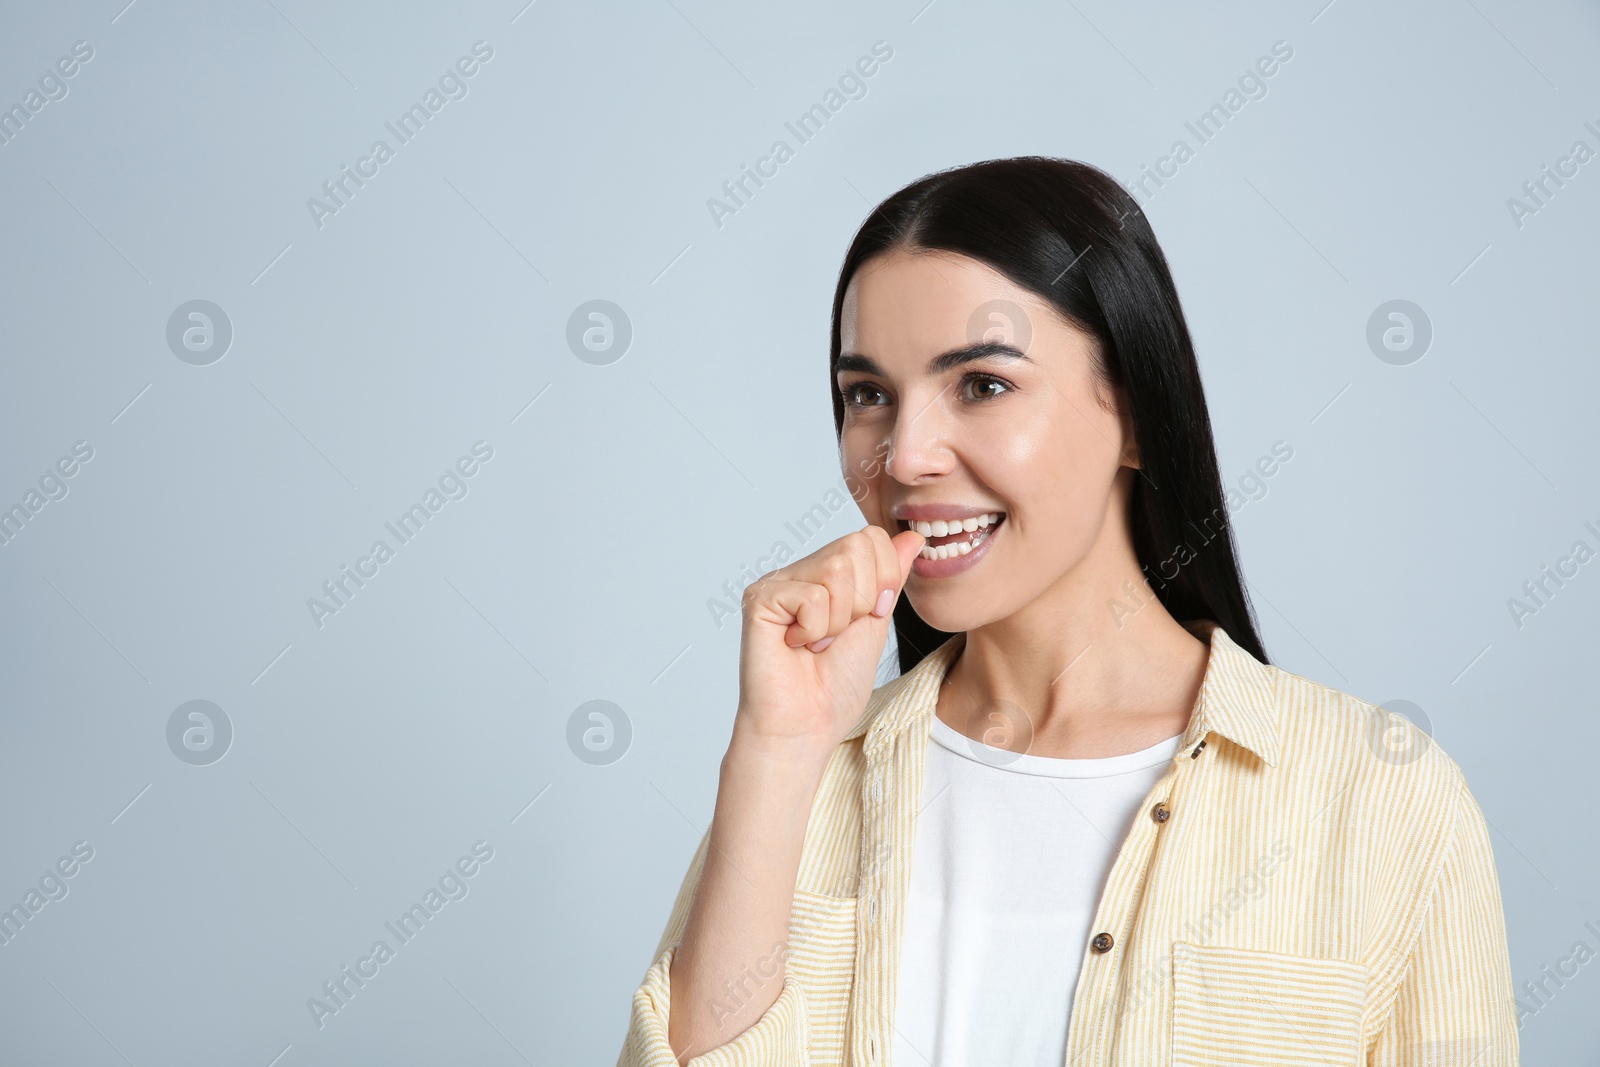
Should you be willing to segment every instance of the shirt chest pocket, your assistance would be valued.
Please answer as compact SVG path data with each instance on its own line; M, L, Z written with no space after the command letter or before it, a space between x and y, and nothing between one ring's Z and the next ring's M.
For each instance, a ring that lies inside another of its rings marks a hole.
M1368 969L1360 963L1255 950L1174 942L1173 951L1172 1067L1207 1067L1223 1063L1243 1067L1354 1067L1362 1062L1361 1025L1368 980Z

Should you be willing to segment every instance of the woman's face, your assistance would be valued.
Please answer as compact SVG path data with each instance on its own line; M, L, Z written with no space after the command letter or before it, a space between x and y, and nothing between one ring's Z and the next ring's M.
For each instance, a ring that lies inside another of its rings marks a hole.
M1124 510L1137 455L1130 419L1111 408L1121 400L1094 380L1094 338L1064 321L1050 306L976 259L945 252L912 254L895 250L863 264L847 287L841 318L841 357L836 382L845 402L840 457L846 482L868 522L894 533L910 528L907 520L964 519L954 533L931 537L914 564L905 592L924 621L946 632L962 632L1014 614L1076 570L1092 572L1101 561L1131 558ZM930 548L952 542L949 559L930 560ZM982 525L982 514L1000 515L998 524Z

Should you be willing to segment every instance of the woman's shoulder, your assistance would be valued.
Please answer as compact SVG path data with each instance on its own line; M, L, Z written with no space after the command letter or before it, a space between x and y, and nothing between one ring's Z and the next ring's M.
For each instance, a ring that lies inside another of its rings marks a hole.
M1467 785L1461 768L1433 735L1432 722L1420 706L1396 700L1384 705L1375 704L1333 686L1272 666L1266 667L1273 681L1273 706L1282 765L1287 770L1353 786L1389 791L1397 802L1430 798L1451 799Z

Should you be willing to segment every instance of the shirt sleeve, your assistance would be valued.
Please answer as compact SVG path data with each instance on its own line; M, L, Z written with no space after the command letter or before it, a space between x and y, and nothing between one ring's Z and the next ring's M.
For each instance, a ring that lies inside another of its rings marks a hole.
M1479 806L1463 781L1456 795L1454 838L1440 866L1419 937L1412 951L1385 1030L1378 1037L1369 1060L1370 1067L1519 1067L1518 1025L1501 896L1487 825Z
M709 846L709 829L704 834L679 891L652 963L633 998L629 1027L617 1067L679 1067L667 1037L671 1002L670 965L681 940ZM756 1022L727 1042L703 1052L692 1052L684 1067L810 1067L808 1014L804 991L786 965L782 988L775 1002Z

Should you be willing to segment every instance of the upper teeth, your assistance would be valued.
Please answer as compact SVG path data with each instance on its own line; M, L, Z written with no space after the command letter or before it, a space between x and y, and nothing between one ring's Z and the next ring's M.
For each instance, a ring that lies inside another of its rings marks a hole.
M986 513L981 515L964 519L952 520L914 521L909 523L909 527L926 537L936 537L965 531L970 532L998 522L1003 513Z

